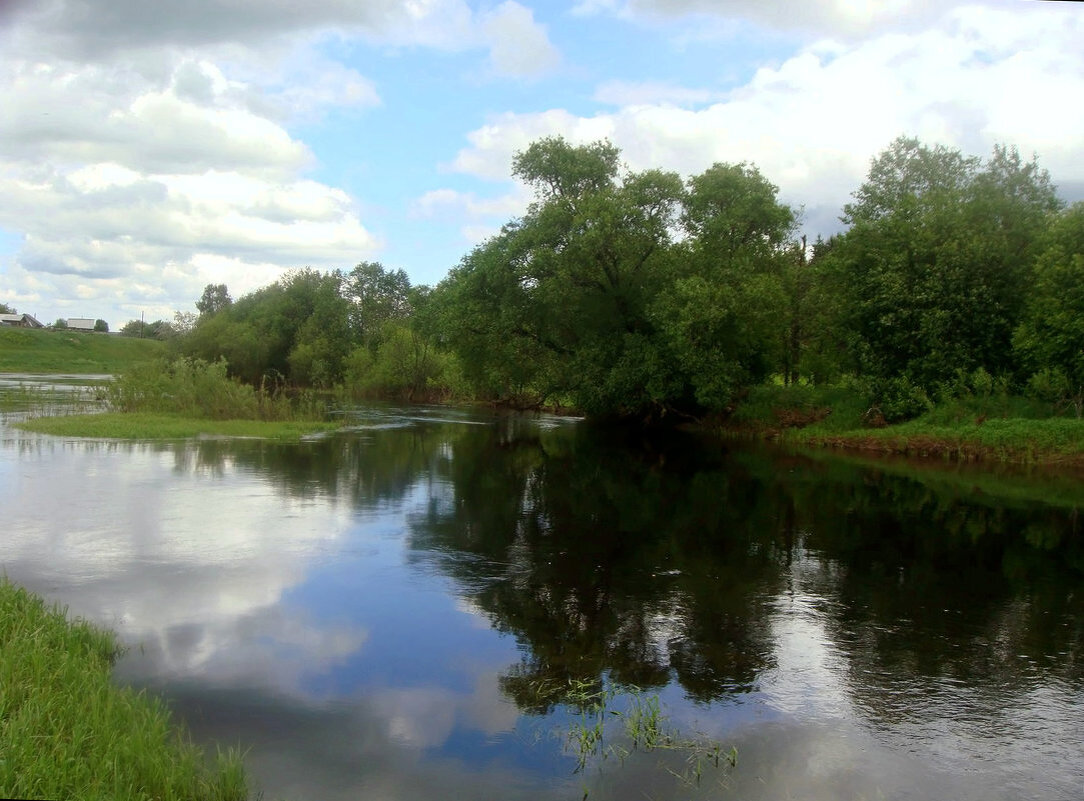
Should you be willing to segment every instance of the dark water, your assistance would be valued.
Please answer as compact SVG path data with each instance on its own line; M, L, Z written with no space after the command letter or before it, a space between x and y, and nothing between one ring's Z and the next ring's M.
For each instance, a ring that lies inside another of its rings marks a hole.
M119 631L133 648L118 666L118 679L161 693L201 741L248 747L250 772L267 799L610 798L859 799L1079 799L1084 797L1084 544L1078 510L1084 484L1077 476L1012 475L859 463L709 442L691 436L602 433L565 419L497 417L460 411L385 408L365 412L352 432L294 445L212 440L157 444L51 439L0 428L0 566L13 579ZM565 738L578 713L569 703L569 687L615 687L617 709L631 684L658 698L670 729L698 745L621 755L620 718L609 715L608 758L593 757L582 772ZM715 742L738 751L736 768L716 767L696 749Z

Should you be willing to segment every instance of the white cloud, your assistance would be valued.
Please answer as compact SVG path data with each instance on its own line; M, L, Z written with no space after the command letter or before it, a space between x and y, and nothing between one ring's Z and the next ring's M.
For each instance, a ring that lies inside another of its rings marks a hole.
M915 35L887 34L856 44L818 42L775 67L764 67L720 102L685 110L664 102L629 105L610 113L582 117L557 108L538 113L496 115L468 136L470 146L458 152L453 168L488 179L508 178L512 155L539 137L558 134L578 143L610 137L633 170L659 166L688 174L698 173L717 161L752 161L780 188L783 199L806 208L807 228L826 233L836 228L841 206L865 176L870 159L901 133L986 156L995 143L1014 144L1028 157L1034 150L1056 180L1075 182L1084 179L1084 116L1070 99L1081 95L1084 66L1079 15L972 7L955 11L942 26Z
M0 228L22 234L22 245L0 273L0 293L28 309L50 304L55 314L82 312L118 325L141 310L169 319L173 309L189 307L203 285L232 278L231 289L237 295L271 282L289 266L343 267L375 252L378 243L360 222L353 200L342 190L302 177L313 159L309 149L272 118L249 108L253 85L228 77L218 65L201 58L182 58L150 79L130 66L19 61L0 81L0 106L6 110L5 126L0 127ZM372 103L376 95L361 77L343 68L303 87L287 87L269 102L299 114L322 104Z
M549 40L545 27L535 22L532 10L508 0L484 16L482 24L483 35L489 44L491 65L497 74L512 76L537 76L554 68L561 61L558 52Z
M618 106L662 104L682 106L699 105L721 98L723 93L702 89L694 89L659 81L634 82L611 80L600 85L596 90L594 97L596 101L609 105Z

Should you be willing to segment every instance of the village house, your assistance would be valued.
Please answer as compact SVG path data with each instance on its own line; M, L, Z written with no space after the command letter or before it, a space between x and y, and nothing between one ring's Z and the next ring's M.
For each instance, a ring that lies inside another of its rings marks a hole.
M96 320L89 318L68 318L66 321L68 329L74 331L93 332L94 330Z
M44 328L43 324L29 314L6 314L0 314L0 325L9 327L32 328Z

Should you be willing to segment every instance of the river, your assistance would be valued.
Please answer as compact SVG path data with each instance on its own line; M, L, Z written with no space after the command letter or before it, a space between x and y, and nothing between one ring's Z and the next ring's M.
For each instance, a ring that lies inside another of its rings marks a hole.
M267 799L673 799L1078 799L1084 796L1084 543L1078 509L1084 495L1081 477L855 460L710 441L693 435L597 431L577 420L450 409L386 407L356 410L346 431L296 444L216 439L147 443L45 437L0 424L0 568L13 580L117 632L130 647L117 666L116 680L160 694L201 744L244 747L251 779ZM633 747L620 725L635 701L658 704L667 748ZM595 721L572 697L584 688L608 690L601 748L584 754L573 736Z

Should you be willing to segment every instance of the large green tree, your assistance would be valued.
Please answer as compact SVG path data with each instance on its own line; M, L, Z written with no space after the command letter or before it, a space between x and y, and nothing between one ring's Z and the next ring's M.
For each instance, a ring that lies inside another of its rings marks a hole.
M998 147L987 162L941 146L927 146L912 138L900 138L873 161L868 177L845 208L842 220L852 227L832 247L829 280L841 299L836 324L844 336L850 369L881 379L903 379L930 390L960 370L971 371L979 366L996 375L1013 369L1011 337L1022 313L1035 248L1051 214L1060 206L1049 177L1034 161L1024 161L1015 150Z
M718 165L684 184L676 174L657 170L630 172L621 170L618 150L607 141L575 146L558 137L539 140L515 157L512 173L534 189L535 196L525 215L468 255L435 292L442 332L456 349L469 379L485 393L530 403L567 398L591 416L645 417L726 407L740 388L766 374L782 345L780 268L785 239L793 225L793 212L776 202L776 189L750 165Z
M689 180L681 220L687 234L671 283L663 289L653 309L654 319L660 324L671 352L682 363L684 375L699 404L709 409L726 409L740 389L758 381L780 366L787 340L795 321L791 318L785 280L796 256L786 245L796 223L792 210L777 201L777 189L750 164L717 164Z

